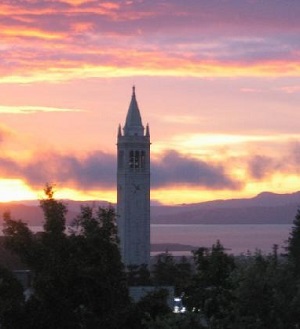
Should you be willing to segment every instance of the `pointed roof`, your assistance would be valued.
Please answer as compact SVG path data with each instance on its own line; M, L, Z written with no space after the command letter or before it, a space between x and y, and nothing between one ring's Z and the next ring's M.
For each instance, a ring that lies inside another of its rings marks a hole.
M135 86L133 86L132 90L133 88L132 96L128 111L124 128L124 134L127 135L134 135L143 136L144 132L144 127L143 127L140 113L138 105L136 99L135 90Z

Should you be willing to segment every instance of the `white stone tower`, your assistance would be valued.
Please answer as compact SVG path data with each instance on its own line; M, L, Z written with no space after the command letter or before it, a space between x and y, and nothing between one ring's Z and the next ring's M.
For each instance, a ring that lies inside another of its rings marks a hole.
M132 96L127 115L125 125L123 131L119 125L117 145L118 150L117 161L117 219L122 258L125 265L136 265L149 264L150 256L150 140L149 127L147 124L146 131L142 123L141 117L135 94L135 87L133 87Z

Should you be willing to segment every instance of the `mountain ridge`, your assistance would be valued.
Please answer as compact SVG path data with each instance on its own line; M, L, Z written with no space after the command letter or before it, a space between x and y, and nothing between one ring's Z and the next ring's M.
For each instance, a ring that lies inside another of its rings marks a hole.
M280 194L269 192L263 192L251 198L216 200L189 204L173 205L151 205L151 223L154 224L291 224L300 205L300 191L287 194ZM17 201L0 203L0 215L9 210L13 218L22 220L30 225L42 225L43 219L43 215L37 200L32 200L28 201ZM78 214L82 205L99 206L107 206L111 203L104 201L93 200L87 201L61 200L68 206L67 221L69 225ZM2 215L0 218L0 226L2 223Z

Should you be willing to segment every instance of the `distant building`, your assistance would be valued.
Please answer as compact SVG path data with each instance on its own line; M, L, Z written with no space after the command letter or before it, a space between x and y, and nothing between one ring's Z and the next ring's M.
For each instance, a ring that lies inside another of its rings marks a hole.
M137 102L135 92L135 87L133 87L132 96L127 115L125 125L123 129L119 125L117 141L117 215L117 219L122 259L125 265L136 265L149 264L150 258L150 140L149 125L145 129L142 123L140 112Z

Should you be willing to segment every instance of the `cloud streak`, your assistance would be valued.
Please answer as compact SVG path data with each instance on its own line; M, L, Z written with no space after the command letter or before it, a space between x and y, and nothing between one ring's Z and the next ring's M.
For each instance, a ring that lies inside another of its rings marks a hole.
M84 110L77 109L59 108L52 107L38 106L0 106L0 113L3 114L26 114L42 112L80 112Z
M171 1L116 1L111 2L83 1L28 1L18 2L5 1L0 4L0 35L2 43L1 61L5 63L0 69L1 77L0 82L11 82L54 81L67 79L105 76L114 77L138 75L209 77L242 76L295 76L300 74L300 63L299 59L300 43L298 36L300 31L300 5L297 1L282 2L278 1L270 6L267 2L237 1L224 2L219 0L207 1L203 0ZM266 32L262 37L261 28Z

